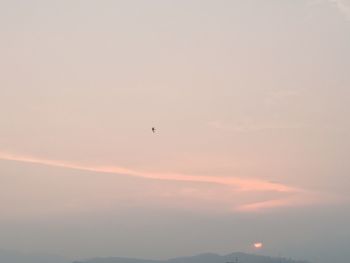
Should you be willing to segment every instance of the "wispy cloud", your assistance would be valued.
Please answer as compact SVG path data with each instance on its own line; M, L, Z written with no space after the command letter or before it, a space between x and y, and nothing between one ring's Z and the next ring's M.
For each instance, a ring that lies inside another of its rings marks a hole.
M293 123L271 122L264 122L266 123L251 121L253 120L245 120L230 124L230 123L217 120L218 121L213 121L208 123L210 127L220 130L224 131L235 132L257 132L266 130L297 129L304 127L306 125L304 125L300 123Z
M340 202L339 198L334 195L326 194L314 191L308 191L304 190L297 194L293 194L286 196L283 198L273 198L266 200L254 202L249 202L235 207L235 211L246 212L256 212L268 210L276 208L283 208L300 207L309 205L313 205L323 203L321 204Z
M350 0L308 0L307 4L308 3L311 7L317 6L321 4L328 3L334 6L338 9L341 14L343 14L346 20L350 21Z
M350 21L350 0L328 0L328 1L336 6L341 13L345 15L346 19Z
M265 191L288 192L293 192L299 189L282 184L255 179L251 179L236 177L208 176L192 175L177 173L153 173L135 170L118 166L92 166L79 164L65 161L51 160L33 157L0 152L0 159L20 162L37 164L56 167L95 172L104 173L108 173L124 175L159 180L165 180L210 183L232 186L241 191Z
M219 193L210 196L210 198L223 198L222 202L226 203L234 207L234 211L247 212L259 211L273 208L282 207L299 206L308 205L322 201L321 197L312 194L312 192L299 188L283 184L252 178L213 176L194 175L178 173L157 173L141 171L118 166L93 166L64 161L52 160L2 152L0 152L0 160L4 160L34 164L78 170L138 177L154 180L175 181L179 181L193 183L199 183L214 184L223 186L232 193L236 200L227 200L232 196ZM191 196L194 194L200 196L204 194L191 191ZM241 201L237 201L239 196L244 197ZM261 196L264 196L265 200L261 202ZM247 203L247 197L253 201ZM266 200L266 196L270 196L270 200Z

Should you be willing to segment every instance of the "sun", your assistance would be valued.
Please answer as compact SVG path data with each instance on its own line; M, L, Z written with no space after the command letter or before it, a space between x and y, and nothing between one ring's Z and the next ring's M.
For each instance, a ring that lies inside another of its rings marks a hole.
M255 242L253 245L255 249L261 249L263 247L263 243L261 242Z

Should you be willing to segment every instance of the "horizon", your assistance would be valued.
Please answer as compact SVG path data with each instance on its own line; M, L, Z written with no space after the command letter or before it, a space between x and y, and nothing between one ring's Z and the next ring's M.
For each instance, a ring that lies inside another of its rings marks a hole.
M175 257L165 258L146 258L127 256L110 255L108 256L98 256L85 258L81 258L65 257L60 255L50 254L44 254L29 252L18 251L10 250L12 251L4 250L0 249L0 258L5 254L9 254L13 256L20 256L45 257L49 260L53 258L62 260L66 263L92 261L102 259L102 260L113 259L119 259L136 260L147 261L164 262L178 260L182 260L198 258L209 257L221 257L225 259L227 263L227 257L235 257L231 260L236 260L242 257L264 258L278 259L285 260L292 260L293 262L297 262L314 263L301 259L295 258L285 257L281 255L272 256L259 253L234 251L229 253L223 253L223 254L211 252L205 252L189 255L179 255Z

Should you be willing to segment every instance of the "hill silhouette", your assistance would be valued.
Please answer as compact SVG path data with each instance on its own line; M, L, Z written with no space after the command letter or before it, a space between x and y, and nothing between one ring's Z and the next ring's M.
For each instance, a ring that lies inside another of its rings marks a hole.
M99 258L89 259L85 261L76 261L72 263L224 263L228 262L247 263L309 263L306 261L298 261L290 259L282 258L277 258L266 256L264 256L237 252L226 255L220 255L212 253L199 254L195 256L174 258L167 260L149 260L145 259L125 258L120 257L104 258Z
M17 251L13 251L0 249L0 262L3 263L67 263L71 262L67 259L59 256L46 254L42 254L26 253Z

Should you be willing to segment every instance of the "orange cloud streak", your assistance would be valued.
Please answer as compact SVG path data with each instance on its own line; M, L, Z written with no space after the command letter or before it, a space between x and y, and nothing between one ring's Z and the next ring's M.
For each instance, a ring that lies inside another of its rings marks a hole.
M151 179L162 180L182 181L206 183L211 183L232 186L236 187L239 191L264 191L287 192L295 192L300 191L296 188L290 187L286 185L255 179L248 179L236 177L209 176L191 175L176 173L152 173L139 171L118 166L95 166L83 165L70 162L55 160L44 159L0 152L0 160L5 160L37 164L79 170L104 173L120 174L125 175Z
M153 173L136 170L118 166L92 166L79 164L71 162L45 159L28 156L0 152L0 160L4 160L36 164L55 167L59 167L78 170L103 173L124 175L156 180L179 181L217 184L234 187L234 191L244 192L248 193L267 192L273 192L281 194L280 198L259 202L260 201L246 204L237 204L234 209L234 211L245 212L252 212L281 207L300 206L311 203L307 201L311 192L301 189L288 186L283 184L249 178L232 177L191 175L176 173ZM312 204L319 201L320 200L313 200Z

